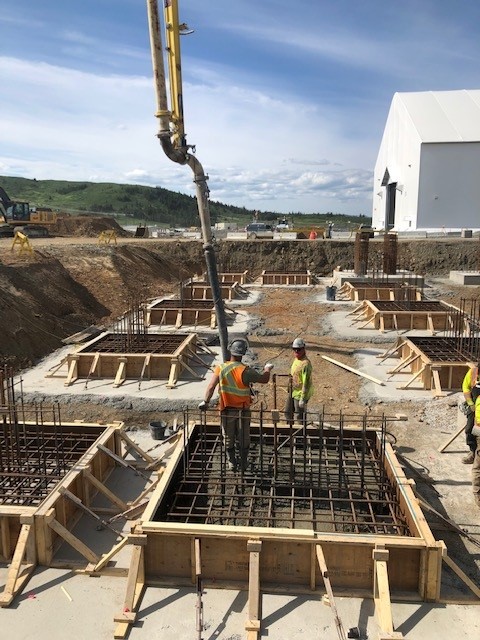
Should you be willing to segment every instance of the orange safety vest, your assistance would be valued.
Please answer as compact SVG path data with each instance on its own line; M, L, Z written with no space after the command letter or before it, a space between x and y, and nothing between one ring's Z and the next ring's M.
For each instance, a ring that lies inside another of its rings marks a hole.
M220 411L227 407L239 409L250 407L251 399L250 386L243 383L242 378L243 371L247 368L241 362L235 361L231 361L220 366L218 371L219 379Z

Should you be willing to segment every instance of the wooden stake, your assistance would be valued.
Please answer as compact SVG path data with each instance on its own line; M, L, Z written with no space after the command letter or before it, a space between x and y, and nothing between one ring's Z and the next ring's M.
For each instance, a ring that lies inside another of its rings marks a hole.
M329 604L332 610L334 617L338 635L340 640L346 640L347 637L337 610L333 592L324 555L323 550L320 544L316 544L316 552L318 563L320 567L322 576L329 600Z
M480 589L463 571L448 555L444 555L443 560L469 588L475 594L477 598L480 598Z
M8 607L30 577L36 566L35 562L23 566L25 570L24 575L20 575L22 570L22 563L28 551L34 536L34 528L33 524L23 524L20 531L12 561L8 570L5 587L3 592L0 596L0 607Z
M245 625L247 633L247 640L257 640L260 632L260 554L262 543L260 540L248 540L247 545L247 551L249 551L249 585L248 608L248 619Z

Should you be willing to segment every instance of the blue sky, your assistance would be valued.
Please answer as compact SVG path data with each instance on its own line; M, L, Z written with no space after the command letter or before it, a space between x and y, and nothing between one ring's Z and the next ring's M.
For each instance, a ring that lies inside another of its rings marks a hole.
M371 0L180 0L180 18L196 31L181 39L185 121L188 143L196 145L196 154L208 175L211 199L249 208L286 212L333 212L371 215L372 172L394 92L480 88L480 4L472 0L404 0L400 3ZM2 0L0 5L2 98L0 102L0 174L32 178L144 184L194 194L191 170L168 161L158 142L146 6L144 0Z

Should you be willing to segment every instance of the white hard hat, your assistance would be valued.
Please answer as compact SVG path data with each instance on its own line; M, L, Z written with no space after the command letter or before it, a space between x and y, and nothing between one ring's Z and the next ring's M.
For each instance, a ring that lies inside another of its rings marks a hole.
M248 345L246 341L242 339L236 339L231 343L229 348L231 355L240 356L244 356L248 348Z
M294 349L298 349L305 348L305 344L304 340L300 338L296 338L293 342L292 344L292 348Z

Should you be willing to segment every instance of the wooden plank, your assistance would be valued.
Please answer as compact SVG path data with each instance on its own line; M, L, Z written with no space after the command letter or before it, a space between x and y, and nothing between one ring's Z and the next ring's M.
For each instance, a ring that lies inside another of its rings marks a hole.
M60 536L71 546L90 562L96 564L99 562L100 558L85 544L64 527L54 518L48 523L50 528L56 532Z
M140 381L144 379L145 375L145 373L149 368L152 354L150 353L145 356L145 357L140 376Z
M316 554L316 547L313 545L311 545L311 549L310 570L310 587L312 591L315 590L316 586L316 567L317 563Z
M322 358L353 373L360 376L370 380L373 382L382 386L384 386L384 382L380 380L353 368L346 365L327 356L322 355Z
M117 359L119 362L113 385L115 387L121 386L126 379L126 375L127 357L121 357Z
M21 528L11 563L8 569L4 591L0 596L0 607L6 607L10 604L26 582L35 568L35 563L30 563L23 566L24 574L20 576L22 569L22 563L28 552L31 556L31 540L35 545L34 536L34 524L23 524Z
M387 563L387 557L388 551L385 550L382 545L376 545L372 553L372 557L374 562L374 579L373 592L375 607L375 611L380 628L380 632L379 637L393 637L394 630L393 623L388 576Z
M155 461L155 459L149 455L127 435L124 431L120 431L119 434L120 438L126 443L127 447L127 451L131 448L135 450L147 463L151 463Z
M448 567L452 569L457 576L464 582L475 595L476 597L480 599L480 589L446 553L443 557L443 561L447 564Z
M204 629L202 593L201 560L201 542L199 538L195 538L193 543L194 559L194 570L197 593L196 610L196 631L198 640L202 640L202 633Z
M3 556L7 562L10 558L10 549L11 543L9 519L10 518L3 516L0 519L0 540L1 548Z
M136 614L145 586L144 559L144 545L134 545L132 551L123 611L119 614L115 616L114 621L118 622L117 626L114 632L114 638L125 638L130 630L130 625L136 620Z
M121 466L125 468L131 469L135 474L140 476L149 481L150 481L150 478L144 474L138 469L134 465L127 462L122 458L116 454L107 447L101 444L98 444L98 449L102 451L110 457Z
M87 469L84 469L83 473L86 478L89 482L108 498L112 503L117 505L122 511L128 510L128 505L110 490Z
M180 363L178 358L172 358L170 372L168 381L166 385L167 388L175 388L177 380L179 375L180 369Z
M100 358L100 352L95 353L87 378L91 378L90 377L95 371L99 362Z
M107 553L103 555L100 561L96 563L92 569L95 572L97 572L104 568L108 563L129 541L128 535L126 536Z
M402 389L407 389L416 379L422 375L426 368L425 364L415 375L410 378L404 386L397 387L397 388Z
M78 362L79 356L73 356L70 361L66 380L63 386L69 386L78 379Z
M249 553L249 584L248 607L248 619L245 628L251 638L255 640L259 637L260 627L260 554L262 543L260 540L247 540L247 550Z
M333 591L328 573L328 569L326 563L322 547L319 543L315 547L318 563L320 567L322 576L326 590L329 599L329 603L333 613L338 636L340 640L347 640L347 637L337 610Z
M412 364L419 358L421 357L420 354L414 354L409 356L404 360L402 360L394 369L387 371L391 378L395 373L398 373L403 369Z

